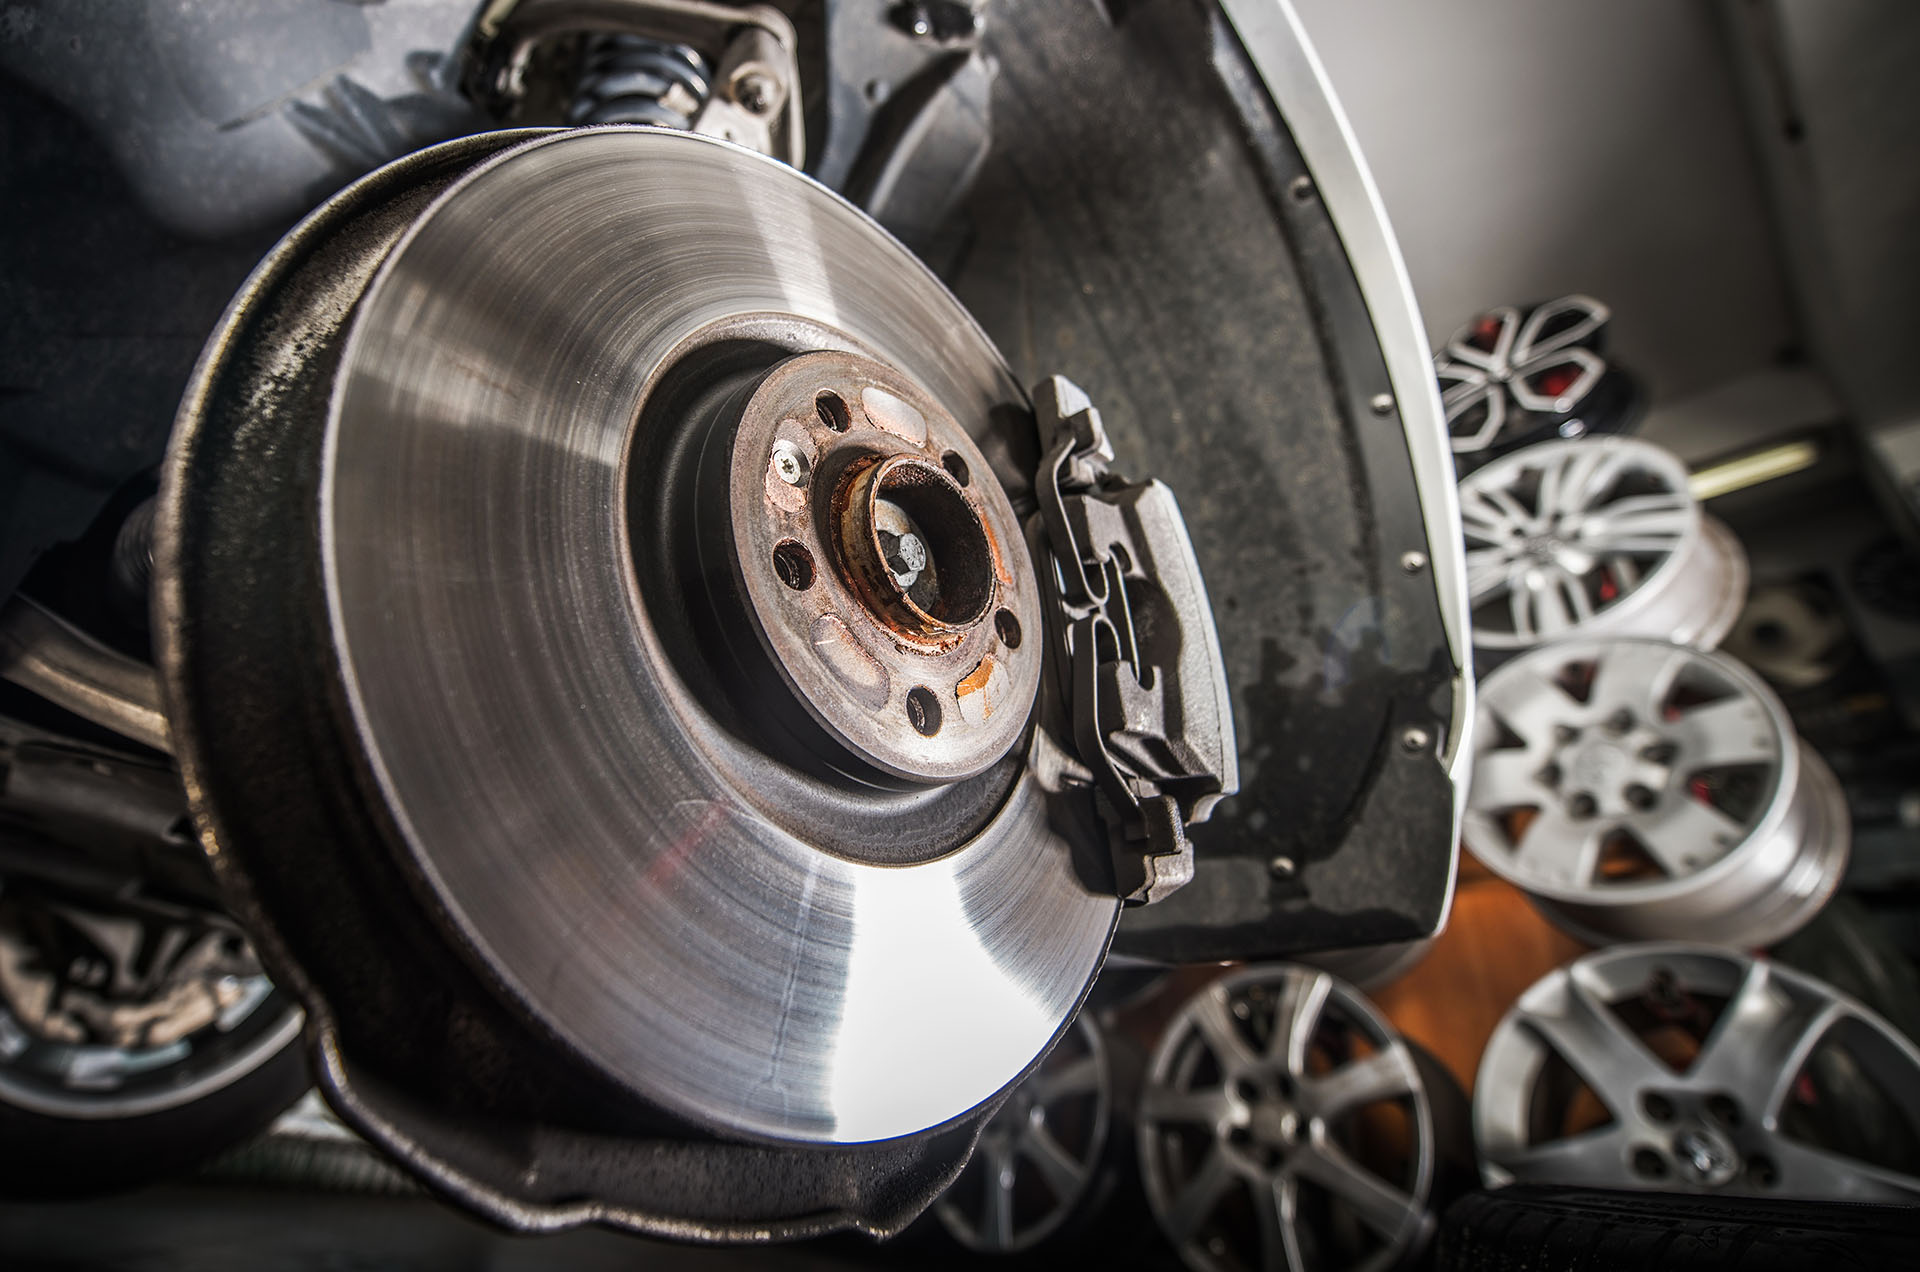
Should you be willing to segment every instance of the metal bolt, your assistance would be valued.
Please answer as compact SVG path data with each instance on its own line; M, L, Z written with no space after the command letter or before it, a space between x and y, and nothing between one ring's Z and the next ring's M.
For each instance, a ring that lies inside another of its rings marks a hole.
M1384 416L1391 414L1395 406L1395 401L1392 395L1386 392L1381 392L1372 396L1369 403L1370 407L1374 414Z
M736 79L733 86L733 96L736 102L750 112L757 114L766 113L774 102L777 85L769 76L756 72L748 72Z
M1424 553L1417 551L1408 551L1401 556L1400 563L1403 571L1409 574L1416 574L1423 570L1428 564L1428 557Z
M783 439L775 443L771 456L771 464L776 477L784 483L797 488L804 487L807 483L809 466L806 458L792 442Z
M1401 742L1404 749L1411 753L1417 753L1426 749L1431 743L1431 736L1427 730L1418 726L1411 726L1404 730L1401 736Z
M1270 873L1277 879L1288 880L1293 878L1297 870L1297 865L1291 857L1283 855L1279 855L1272 858L1269 863Z
M1715 1183L1722 1182L1718 1177L1738 1166L1727 1147L1700 1130L1682 1134L1676 1141L1675 1149L1694 1175L1702 1182Z

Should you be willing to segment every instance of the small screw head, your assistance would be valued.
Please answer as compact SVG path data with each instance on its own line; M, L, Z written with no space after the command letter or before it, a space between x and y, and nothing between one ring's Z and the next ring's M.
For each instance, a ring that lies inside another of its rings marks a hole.
M1417 551L1408 551L1401 556L1400 563L1403 571L1409 574L1416 574L1423 570L1428 564L1428 557L1424 553Z
M1293 878L1297 871L1297 865L1291 857L1284 855L1279 855L1272 858L1269 863L1270 873L1277 879L1288 880Z
M810 466L804 454L791 442L783 439L776 442L771 453L771 467L776 477L785 484L801 489L807 484Z
M1395 401L1392 395L1386 392L1381 392L1372 396L1369 403L1370 407L1374 414L1381 416L1391 414L1395 406Z
M750 72L741 76L733 85L733 97L740 106L754 114L762 114L770 109L774 100L776 87L771 77L755 72Z
M1410 726L1401 733L1401 742L1403 749L1410 753L1417 753L1426 749L1430 744L1432 740L1430 733L1424 728L1417 726Z

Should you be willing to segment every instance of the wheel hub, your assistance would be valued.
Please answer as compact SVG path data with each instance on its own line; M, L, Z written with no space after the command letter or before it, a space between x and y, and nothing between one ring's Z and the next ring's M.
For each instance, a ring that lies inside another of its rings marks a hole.
M1672 1143L1673 1153L1681 1174L1692 1182L1711 1187L1718 1187L1729 1183L1742 1173L1743 1163L1737 1148L1719 1131L1707 1125L1701 1124L1687 1128L1675 1136Z
M788 359L722 406L712 427L700 487L706 492L725 485L725 500L702 498L697 543L731 543L727 570L779 679L830 743L886 778L932 783L973 777L1006 756L1025 728L1041 676L1040 644L1023 639L1040 622L1038 587L1012 506L984 456L948 410L899 371L868 357L825 350ZM737 623L727 590L707 587L721 627Z
M1555 748L1546 775L1557 778L1568 815L1577 820L1599 817L1626 817L1652 808L1664 797L1676 769L1658 758L1674 754L1663 732L1635 723L1620 729L1621 722L1578 730L1569 728L1570 737Z

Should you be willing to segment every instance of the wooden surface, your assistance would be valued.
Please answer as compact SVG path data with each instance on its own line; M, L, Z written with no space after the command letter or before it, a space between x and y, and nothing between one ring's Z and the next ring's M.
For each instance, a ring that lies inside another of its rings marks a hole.
M1434 1054L1470 1093L1481 1053L1501 1018L1520 994L1548 972L1587 951L1588 947L1559 931L1540 916L1520 891L1494 876L1463 852L1451 920L1420 964L1372 997L1396 1028Z

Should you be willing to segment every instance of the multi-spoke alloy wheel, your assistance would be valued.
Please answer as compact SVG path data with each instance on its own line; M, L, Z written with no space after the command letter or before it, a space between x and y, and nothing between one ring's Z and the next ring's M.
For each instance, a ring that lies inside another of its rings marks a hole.
M1525 993L1495 1032L1481 1060L1474 1104L1475 1137L1488 1184L1527 1183L1911 1203L1920 1200L1920 1051L1879 1016L1820 981L1777 964L1721 949L1689 945L1634 945L1598 951L1548 975Z
M1154 1054L1138 1120L1142 1178L1157 1222L1189 1266L1201 1272L1231 1269L1382 1269L1393 1267L1424 1243L1433 1225L1428 1203L1435 1171L1434 1125L1428 1095L1410 1049L1356 990L1322 971L1277 964L1245 968L1209 985L1180 1008Z
M1749 948L1782 939L1810 919L1838 887L1851 837L1844 798L1832 773L1796 736L1781 703L1756 675L1727 657L1660 641L1593 637L1541 647L1506 663L1481 683L1476 753L1464 829L1467 847L1488 867L1528 893L1546 916L1587 941L1699 938Z
M983 1253L1007 1254L1032 1249L1064 1228L1088 1203L1106 1150L1113 1105L1113 1071L1110 1051L1098 1025L1084 1012L1033 1074L1017 1086L983 1130L976 1151L961 1174L936 1203L935 1212L948 1233L968 1248Z
M1674 455L1649 443L1630 438L1598 437L1533 445L1500 458L1461 480L1460 492L1475 646L1509 651L1577 633L1653 636L1711 648L1723 638L1738 616L1747 589L1748 569L1743 550L1725 526L1703 515L1688 490L1688 470Z

